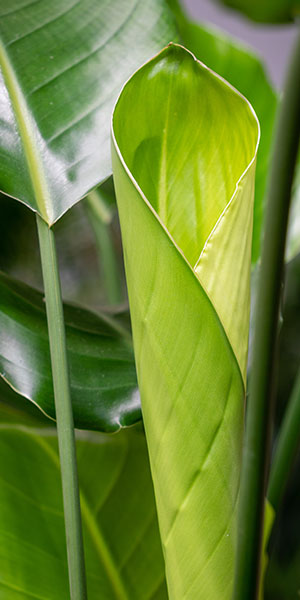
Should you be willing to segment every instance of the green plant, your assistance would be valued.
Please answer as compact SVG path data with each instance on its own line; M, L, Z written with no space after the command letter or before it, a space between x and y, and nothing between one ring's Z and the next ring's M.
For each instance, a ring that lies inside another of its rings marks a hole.
M280 138L285 139L274 158L257 313L262 310L249 368L251 381L245 452L256 465L243 464L239 524L238 516L250 303L250 268L259 265L265 209L265 192L277 100L258 59L225 37L189 21L176 1L150 0L140 3L97 2L25 2L13 0L10 6L0 0L1 131L0 187L8 197L16 198L35 212L45 296L7 274L0 275L0 306L1 434L0 535L1 541L0 596L9 600L20 598L100 598L128 600L197 599L254 599L263 591L263 575L273 510L264 515L270 436L263 440L273 421L268 398L274 358L288 207L299 136L297 70L300 62L298 49L281 111ZM95 238L108 308L94 311L66 302L63 306L55 239L62 235L59 257L74 237L65 224L76 213L79 225ZM277 511L281 487L298 445L299 393L297 382L275 454L267 497ZM115 223L115 194L111 179L109 131L112 110L112 161L121 225L133 332L134 350L116 248ZM261 123L262 144L258 152L259 124L253 108L240 92L250 97ZM176 41L180 41L220 74L212 72ZM299 250L299 236L293 230L293 255ZM2 195L3 218L12 201ZM157 526L152 480L154 485L160 533ZM143 430L139 391L141 396L147 444ZM236 91L218 75L224 76L240 90ZM14 211L11 218L11 228L19 221ZM25 225L31 240L33 223ZM269 312L271 335L266 334ZM81 208L73 206L84 197ZM146 450L150 455L151 479ZM133 431L118 431L132 425Z

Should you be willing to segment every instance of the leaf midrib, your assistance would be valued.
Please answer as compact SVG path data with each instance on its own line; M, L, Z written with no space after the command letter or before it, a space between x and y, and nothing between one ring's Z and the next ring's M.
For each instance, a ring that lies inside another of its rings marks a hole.
M35 198L38 211L44 220L49 224L53 222L52 207L49 190L36 140L36 128L25 98L17 79L15 72L3 43L0 38L0 65L15 117L17 123L29 174Z

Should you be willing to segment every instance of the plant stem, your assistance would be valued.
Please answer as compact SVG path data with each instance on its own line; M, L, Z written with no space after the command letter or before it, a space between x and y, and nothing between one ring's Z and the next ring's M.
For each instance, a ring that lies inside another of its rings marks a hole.
M286 82L276 133L267 206L266 223L258 295L253 352L253 363L250 382L250 391L247 411L246 432L243 459L239 515L239 529L234 596L234 600L253 600L258 599L261 564L263 524L267 474L269 463L273 414L273 386L279 311L282 283L285 243L293 176L296 161L300 127L300 36L296 44Z
M279 432L273 458L267 495L268 499L275 510L277 510L285 488L288 478L300 441L300 371L299 369L292 391Z
M44 285L52 370L56 415L63 495L65 524L68 560L70 591L71 600L83 600L87 599L80 507L74 428L69 379L63 310L54 235L52 231L41 217L37 214L37 223Z
M115 251L111 237L111 233L109 229L112 218L111 212L100 195L100 191L93 191L86 197L86 206L87 212L95 237L97 245L99 257L99 261L102 267L104 283L108 301L112 306L122 302L122 295L120 281L120 277L117 264Z

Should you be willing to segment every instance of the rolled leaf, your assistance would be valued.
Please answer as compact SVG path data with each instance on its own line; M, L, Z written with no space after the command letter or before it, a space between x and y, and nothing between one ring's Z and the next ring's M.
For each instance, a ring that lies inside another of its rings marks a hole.
M152 484L144 435L135 431L126 431L117 436L110 437L99 434L81 434L77 440L77 454L81 496L81 503L88 591L88 600L167 600L163 560L158 531ZM0 503L0 597L6 600L23 600L28 599L46 600L68 599L69 594L59 462L56 433L54 428L39 429L2 424L0 440Z
M0 152L0 189L9 195L18 199L37 212L51 225L71 206L111 173L109 142L109 125L112 108L121 87L133 71L164 44L177 37L171 13L163 0L123 1L121 11L118 0L83 0L79 2L72 0L57 0L39 2L27 0L0 0Z
M249 311L249 285L255 167L259 128L255 113L245 98L183 48L176 45L170 45L138 71L123 88L113 114L113 168L121 224L138 378L165 559L170 600L229 600L232 594L234 558L236 543L236 508L239 486L241 447L242 441Z
M177 0L168 0L176 16L177 24L183 44L194 53L196 57L224 78L243 94L251 103L259 119L261 131L261 137L257 157L257 163L255 181L255 193L252 250L252 262L256 263L260 257L261 249L261 242L266 202L265 198L271 153L271 145L276 111L278 102L276 94L272 87L261 59L248 47L243 45L239 40L214 27L210 27L190 20L181 7Z
M132 425L141 419L140 402L137 383L131 336L125 325L125 315L96 314L72 305L64 305L68 355L70 368L72 400L75 425L77 428L97 430L109 432L116 431L122 427ZM55 412L45 305L42 294L31 288L0 273L0 375L16 392L34 403L48 416L55 419ZM2 396L6 395L2 387Z

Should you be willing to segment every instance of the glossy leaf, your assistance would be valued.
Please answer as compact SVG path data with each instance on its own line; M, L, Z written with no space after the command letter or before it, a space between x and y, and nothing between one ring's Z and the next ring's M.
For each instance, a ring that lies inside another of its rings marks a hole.
M27 0L0 0L0 136L1 140L0 189L9 195L22 201L51 224L92 188L111 173L109 146L109 127L112 108L122 84L137 67L164 44L175 38L176 33L171 14L163 0L123 0L121 9L118 1L95 0L57 0L39 2Z
M144 435L135 431L128 431L112 437L96 434L82 434L77 441L77 453L81 495L81 503L89 600L167 600L163 561L158 531L152 484ZM65 599L69 597L59 463L55 429L36 429L2 424L0 440L0 508L0 597L6 600L23 600L27 598L46 600Z
M300 5L299 0L251 0L251 2L248 0L220 0L227 6L238 10L254 21L270 23L283 23L288 22L300 15Z
M266 186L269 169L272 137L277 106L277 97L269 81L263 65L261 61L250 48L244 47L242 43L216 28L212 28L190 21L181 8L177 0L168 0L177 18L177 24L183 44L196 55L196 57L228 81L250 101L259 119L261 130L261 138L257 156L257 164L255 182L255 194L253 236L252 259L254 263L259 259L261 248L262 227L264 219Z
M259 134L258 123L249 103L221 78L208 69L180 46L171 45L137 72L123 88L113 115L113 166L123 241L138 377L165 558L170 600L230 600L232 592L236 530L236 505L238 496L243 420L249 309L249 288L255 160Z
M96 315L75 306L64 305L68 352L71 375L71 388L75 427L105 431L115 431L122 427L131 425L141 419L140 402L137 386L135 367L130 334L125 325L126 314L113 317L108 314ZM48 336L45 307L42 294L2 274L0 274L0 362L1 376L13 389L39 406L46 415L55 418Z

